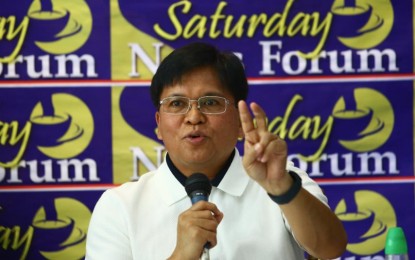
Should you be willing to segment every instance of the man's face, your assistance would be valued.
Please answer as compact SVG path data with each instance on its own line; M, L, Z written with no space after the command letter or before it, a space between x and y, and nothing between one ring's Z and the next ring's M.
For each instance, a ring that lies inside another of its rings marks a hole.
M227 98L230 102L225 112L221 114L210 115L201 113L197 108L197 102L192 102L192 108L185 114L179 115L163 113L163 107L156 114L156 120L158 127L157 135L159 139L163 141L166 148L175 166L184 174L188 176L193 173L197 172L201 172L213 178L229 157L235 146L238 138L243 136L239 118L238 110L235 106L235 101L229 92L223 88L215 72L209 68L201 68L190 72L183 77L180 83L165 88L161 94L161 100L167 97L176 96L183 96L192 99L197 99L203 96L219 96Z

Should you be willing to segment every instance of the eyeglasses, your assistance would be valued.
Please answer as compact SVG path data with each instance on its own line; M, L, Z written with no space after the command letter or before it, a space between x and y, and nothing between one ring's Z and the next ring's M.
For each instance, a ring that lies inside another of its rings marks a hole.
M231 103L228 99L218 96L204 96L197 99L189 99L188 97L177 96L167 97L160 101L161 111L168 114L173 114L180 115L185 114L192 108L191 102L197 102L197 107L200 112L204 114L221 114L226 112L227 106Z

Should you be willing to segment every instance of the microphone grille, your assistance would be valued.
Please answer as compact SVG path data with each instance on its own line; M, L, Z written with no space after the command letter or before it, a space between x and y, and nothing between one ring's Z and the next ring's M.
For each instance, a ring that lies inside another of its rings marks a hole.
M194 173L186 179L185 184L185 189L189 197L191 193L197 190L201 190L206 192L209 195L211 191L212 187L210 181L206 175L202 173Z

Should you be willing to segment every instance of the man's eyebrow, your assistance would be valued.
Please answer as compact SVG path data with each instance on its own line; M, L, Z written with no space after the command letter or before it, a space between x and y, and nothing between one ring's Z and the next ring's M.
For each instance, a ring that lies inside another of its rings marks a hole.
M203 96L223 96L224 94L220 92L206 92L208 93L204 93Z
M225 95L221 92L207 92L205 93L201 94L203 95L198 96L199 99L199 97L208 96L221 96L221 97ZM189 97L185 95L180 93L173 93L167 96L168 97Z
M186 97L184 94L174 93L167 96L168 97Z

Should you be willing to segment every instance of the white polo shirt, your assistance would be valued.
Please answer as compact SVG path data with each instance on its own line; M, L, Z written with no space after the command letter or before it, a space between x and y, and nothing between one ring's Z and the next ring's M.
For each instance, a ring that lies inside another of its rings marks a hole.
M115 259L142 259L146 260L167 259L172 253L176 245L177 227L177 222L179 214L191 207L191 202L183 186L171 172L165 161L157 170L145 174L136 182L127 183L115 188L105 191L95 207L90 223L87 238L86 259L94 260ZM232 260L255 259L304 259L304 253L293 237L278 205L270 199L264 189L249 177L244 170L240 154L236 151L233 161L218 187L213 187L209 199L224 213L224 217L217 230L217 245L210 250L210 259ZM294 171L301 176L303 187L326 204L327 200L318 185L304 172L289 163L287 169Z

